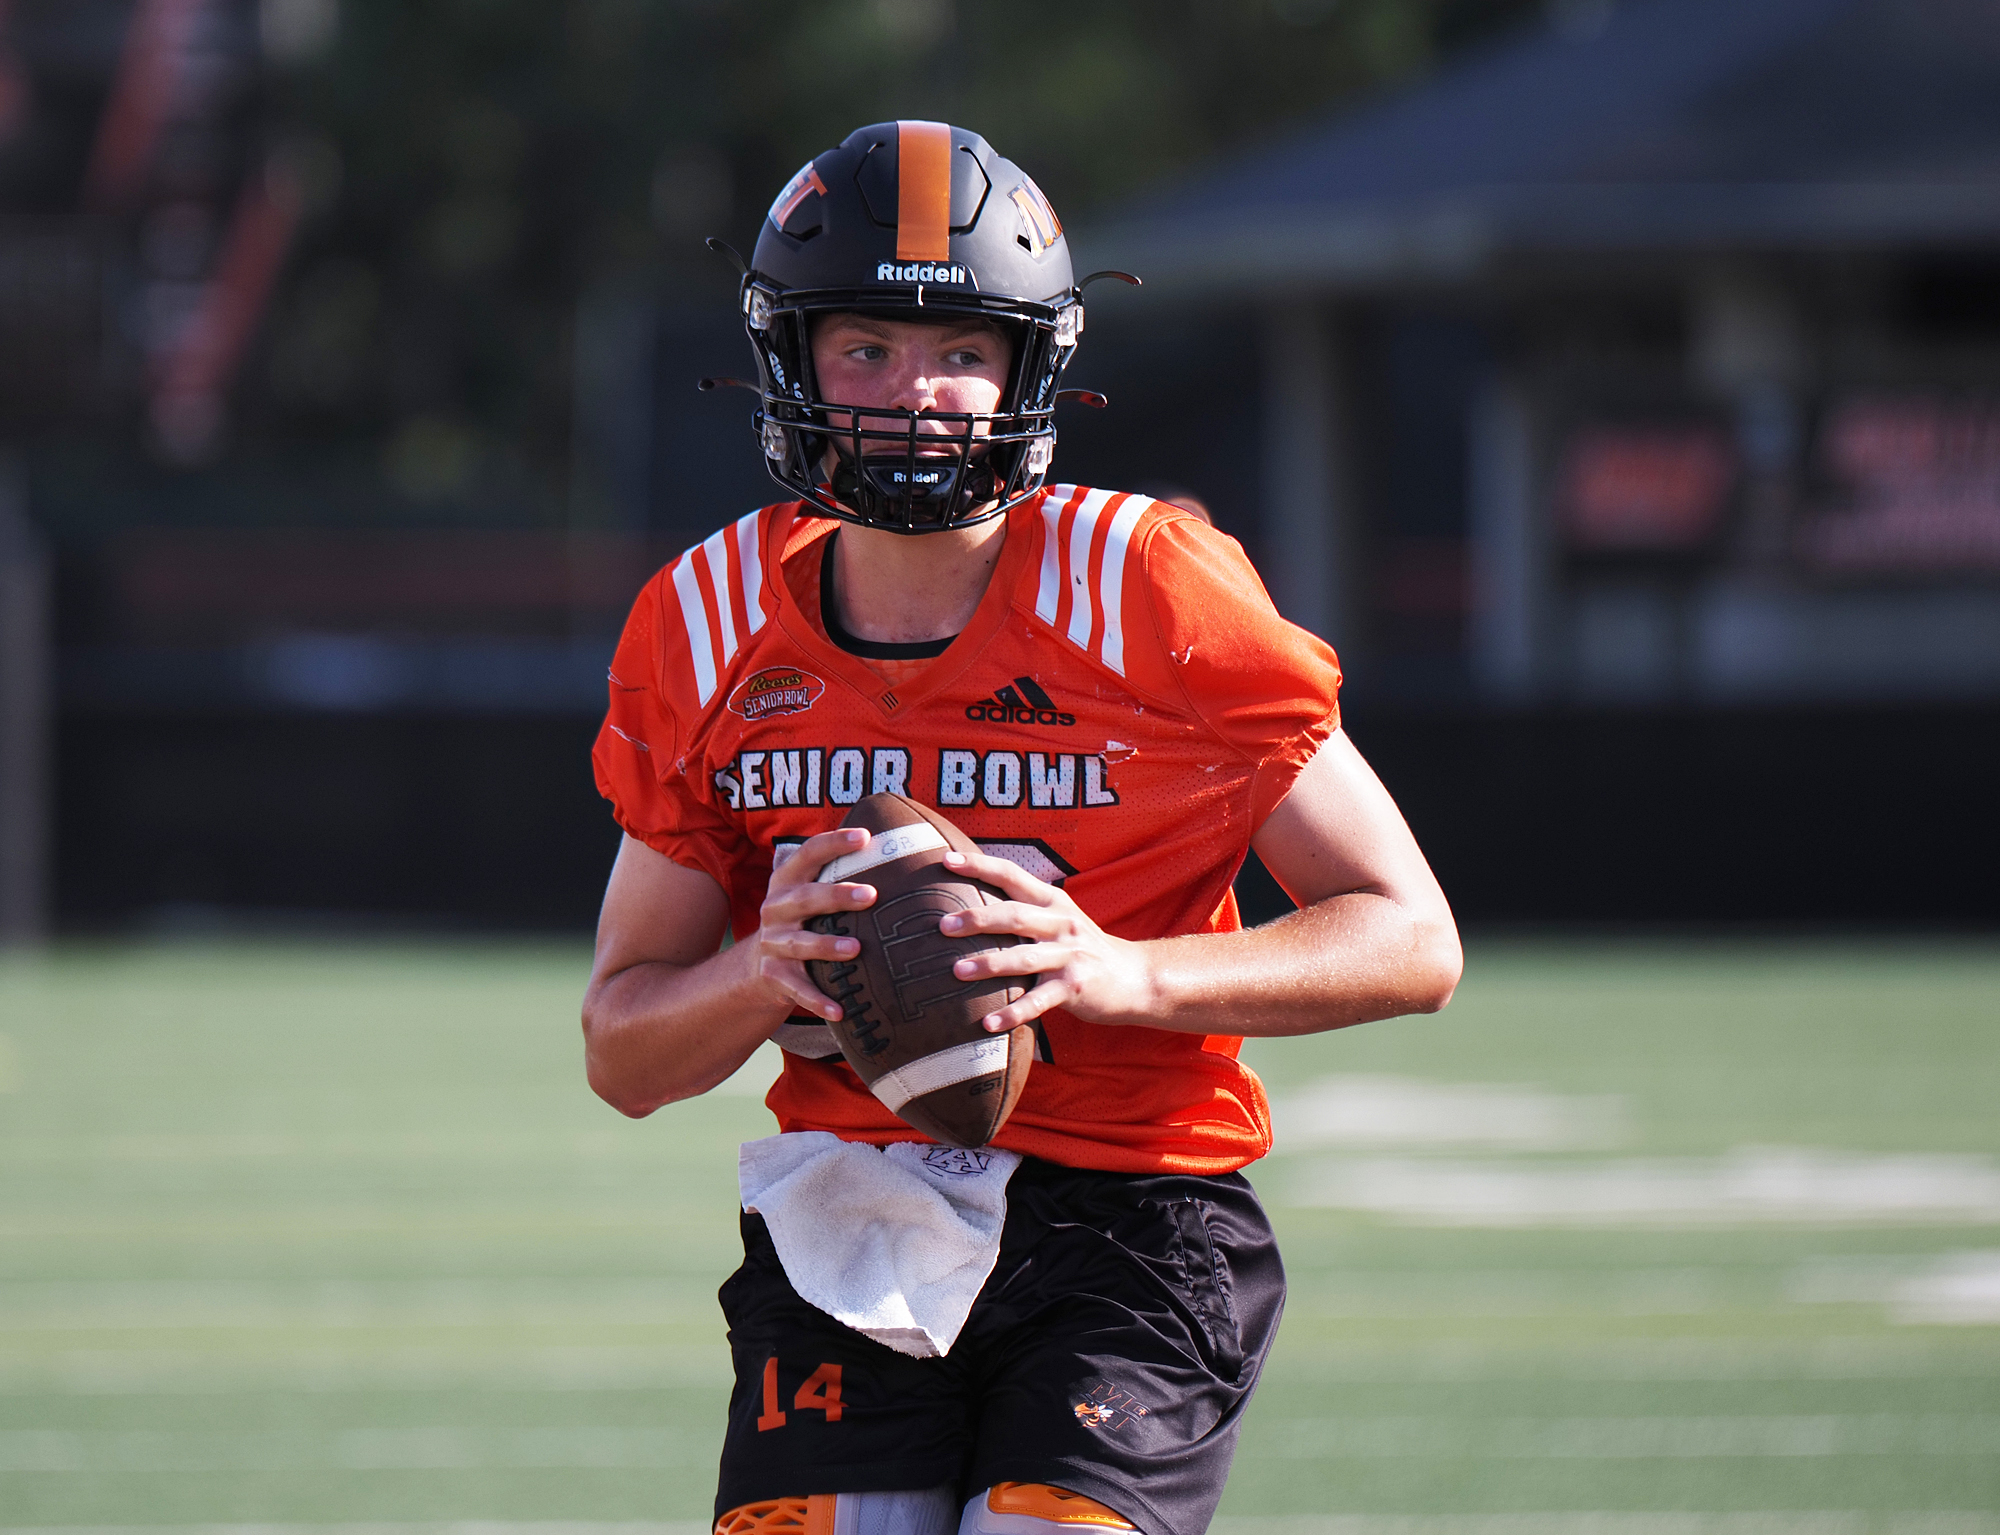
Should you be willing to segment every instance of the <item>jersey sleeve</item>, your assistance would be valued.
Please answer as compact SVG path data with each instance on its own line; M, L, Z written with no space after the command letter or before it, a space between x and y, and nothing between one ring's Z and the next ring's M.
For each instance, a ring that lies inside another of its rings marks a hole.
M1157 522L1144 544L1143 577L1168 669L1196 714L1228 745L1256 764L1252 825L1259 825L1288 793L1299 772L1339 725L1340 662L1327 643L1279 615L1254 567L1237 541L1189 517L1171 514Z
M624 831L680 865L709 873L727 893L731 866L724 850L733 844L733 834L688 775L682 759L687 733L667 680L669 665L667 638L681 632L675 592L664 571L640 593L621 636L608 675L608 712L591 754L598 790L611 804L615 820Z

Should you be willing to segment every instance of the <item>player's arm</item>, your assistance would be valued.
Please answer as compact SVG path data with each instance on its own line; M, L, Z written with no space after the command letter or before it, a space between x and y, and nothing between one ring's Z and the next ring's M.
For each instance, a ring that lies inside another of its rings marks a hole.
M844 829L812 837L772 876L756 935L717 953L729 921L727 896L711 875L680 865L628 834L621 844L600 914L594 960L582 1012L588 1079L595 1092L622 1112L638 1118L668 1103L705 1092L730 1075L795 1010L837 1019L841 1009L813 986L804 969L805 960L847 958L859 951L855 940L812 933L802 925L813 914L864 907L875 895L866 884L814 884L811 876L831 858L865 845L866 832Z
M991 1028L1011 1028L1057 1006L1091 1021L1205 1033L1266 1036L1308 1033L1445 1006L1458 982L1462 959L1456 928L1444 895L1395 804L1343 732L1336 731L1317 752L1252 840L1257 853L1301 909L1251 931L1133 942L1104 933L1068 896L1002 860L946 855L1008 893L1010 902L946 919L946 931L1011 931L1031 941L958 963L964 979L991 974L1041 975L1036 988L988 1021Z

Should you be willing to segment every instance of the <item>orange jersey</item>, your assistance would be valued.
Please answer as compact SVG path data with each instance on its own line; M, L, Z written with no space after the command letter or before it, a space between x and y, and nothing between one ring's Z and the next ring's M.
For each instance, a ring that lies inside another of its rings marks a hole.
M641 592L612 664L609 713L593 754L598 782L624 830L676 862L711 875L728 895L735 936L754 934L773 863L805 837L838 826L845 808L867 793L894 789L938 808L987 849L1062 887L1107 932L1133 940L1240 928L1231 886L1254 832L1337 724L1338 662L1325 644L1279 617L1239 545L1175 508L1137 496L1058 485L1013 509L995 575L972 621L938 658L883 674L828 639L819 621L818 581L833 521L802 516L796 501L753 512L676 558ZM1216 1173L1240 1168L1270 1149L1269 1109L1259 1079L1237 1059L1240 1037L1089 1024L1058 1010L1043 1017L1046 1049L996 1145L1065 1165L1114 1171ZM819 1130L874 1143L921 1138L868 1093L844 1061L789 1055L767 1099L783 1130Z

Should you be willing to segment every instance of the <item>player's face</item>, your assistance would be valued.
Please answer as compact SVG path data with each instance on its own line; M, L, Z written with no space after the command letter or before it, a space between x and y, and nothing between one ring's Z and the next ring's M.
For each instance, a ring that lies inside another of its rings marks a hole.
M857 407L877 406L922 413L991 413L998 409L1012 362L1012 339L989 322L917 323L853 314L832 314L818 321L812 332L812 357L822 400ZM862 415L861 428L899 433L906 429L903 418ZM961 434L963 426L941 420L918 424L919 436ZM851 416L833 413L828 423L838 429L848 427ZM975 423L975 434L985 435L986 422Z

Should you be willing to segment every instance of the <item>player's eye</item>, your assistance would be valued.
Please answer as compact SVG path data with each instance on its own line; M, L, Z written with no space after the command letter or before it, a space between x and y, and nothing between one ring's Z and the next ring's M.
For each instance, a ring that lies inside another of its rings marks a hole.
M848 355L858 361L875 362L883 360L887 354L885 349L878 345L870 343L864 343L849 349Z
M977 367L983 364L985 360L984 355L976 348L967 347L956 349L947 355L947 361L957 366L966 367Z

